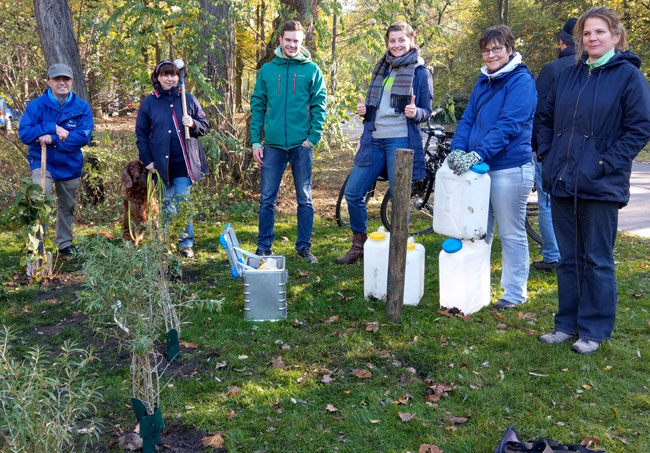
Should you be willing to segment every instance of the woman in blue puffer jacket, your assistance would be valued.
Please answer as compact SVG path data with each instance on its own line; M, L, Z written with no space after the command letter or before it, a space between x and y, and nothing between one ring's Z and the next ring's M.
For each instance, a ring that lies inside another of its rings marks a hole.
M639 68L642 60L626 50L626 33L616 13L607 7L596 7L583 14L577 22L574 33L579 61L558 75L548 96L538 135L538 158L542 163L543 188L551 197L552 219L561 257L557 270L559 308L555 318L555 330L540 337L543 343L557 344L578 338L572 348L582 354L593 353L610 337L614 327L617 301L616 277L613 253L618 221L618 209L628 203L632 161L650 138L650 88Z
M180 71L172 61L164 60L159 63L151 75L151 81L155 90L143 100L137 115L136 126L137 145L139 150L139 158L149 171L158 171L165 185L165 196L163 207L168 215L177 212L178 204L189 197L192 184L198 182L207 171L207 165L198 138L206 134L210 126L205 114L195 96L186 92L187 108L187 115L182 115L182 106L181 89L179 85ZM194 226L189 218L184 234L182 232L178 246L181 254L186 257L193 257ZM189 140L185 136L185 126L189 127Z
M472 91L468 105L459 123L451 146L452 152L447 160L450 168L457 174L461 174L478 162L486 162L490 168L490 204L486 242L491 245L495 223L498 227L502 248L502 268L501 285L505 291L495 307L499 309L511 309L526 301L529 266L528 242L525 227L526 203L534 182L534 171L531 142L533 120L537 99L533 75L522 62L522 57L514 48L515 37L507 26L500 25L487 29L480 38L479 45L485 65Z

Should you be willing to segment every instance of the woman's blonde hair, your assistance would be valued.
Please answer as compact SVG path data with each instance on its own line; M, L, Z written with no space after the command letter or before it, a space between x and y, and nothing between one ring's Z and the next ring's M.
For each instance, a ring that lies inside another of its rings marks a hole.
M583 35L586 20L593 17L600 18L608 24L609 31L614 35L620 36L615 48L621 51L625 51L628 45L626 31L616 12L610 8L606 7L595 7L582 14L578 20L574 29L574 40L576 47L576 59L580 61L585 50L583 42Z

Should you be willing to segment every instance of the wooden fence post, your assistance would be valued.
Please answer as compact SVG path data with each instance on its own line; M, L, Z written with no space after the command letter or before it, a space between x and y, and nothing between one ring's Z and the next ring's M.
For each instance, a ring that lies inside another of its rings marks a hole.
M389 249L389 260L387 290L386 315L387 319L393 322L400 321L403 304L406 257L406 251L408 236L408 218L411 190L412 164L414 151L410 149L397 149L395 163L393 183L393 197L391 207L391 231Z

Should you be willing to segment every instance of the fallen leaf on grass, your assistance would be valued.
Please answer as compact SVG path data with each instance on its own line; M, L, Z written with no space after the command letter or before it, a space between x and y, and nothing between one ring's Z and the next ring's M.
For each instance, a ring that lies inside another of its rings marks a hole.
M648 325L650 328L650 320L647 320Z
M592 388L593 387L588 384L585 384L581 387L586 390L591 390Z
M450 415L448 416L447 416L443 419L445 423L448 423L454 425L462 424L466 423L469 419L469 417L463 417Z
M226 414L226 418L229 420L231 420L236 417L236 414L234 410L232 410Z
M229 396L233 396L241 392L241 390L239 387L231 385L226 395Z
M30 311L29 306L26 304L25 304L22 310L23 313L29 313Z
M449 310L445 309L447 310L438 310L437 313L444 316L451 318L455 317L454 316L453 314L449 313Z
M284 350L290 350L291 348L292 347L288 344L283 344L285 345L282 345L281 349Z
M538 316L537 313L531 312L518 312L517 314L518 318L523 319L537 319Z
M379 328L379 324L376 320L375 322L371 322L367 323L365 330L365 331L370 332L377 332Z
M330 323L332 323L338 321L339 317L338 315L335 315L328 318L328 319L324 321L325 324Z
M410 394L406 394L393 401L394 404L403 405L408 405L410 400L412 399L412 396Z
M330 376L332 375L329 374L326 374L325 376L324 374L320 382L325 384L330 383L336 380Z
M223 448L225 442L223 438L220 434L215 434L211 436L206 436L202 438L202 445L206 447L219 448Z
M600 443L600 439L593 436L592 436L582 440L580 445L587 448L590 448L596 444Z
M443 452L437 445L429 444L421 444L418 450L418 453L443 453Z
M613 416L617 417L617 413L616 409L612 408L610 408L610 411L615 415Z
M238 359L243 360L247 359L248 357L248 355L247 355L241 354L243 355L238 355Z
M215 368L218 369L223 368L227 366L227 361L224 361L220 362L216 362L215 364Z
M416 414L414 413L406 413L398 412L399 417L402 422L405 423L409 422L410 421L416 417Z
M363 379L368 379L372 377L372 375L370 371L366 370L354 369L351 373L358 378Z
M529 372L529 376L530 375L538 377L548 377L548 375L546 374L539 373L533 372Z
M410 383L413 379L413 377L409 375L402 373L400 377L400 384L406 384Z
M331 413L337 412L339 410L336 407L331 404L328 404L325 409L327 411Z
M441 383L436 383L429 379L427 379L424 381L427 386L426 394L424 400L426 402L438 403L442 397L449 397L449 393L457 388L453 384L449 385Z
M285 368L285 365L281 356L274 358L272 362L272 366L275 368L279 368L281 369Z
M300 269L298 272L299 276L303 278L307 278L309 277L309 273L304 271L300 271Z
M635 299L639 299L643 298L644 295L642 294L637 293L633 293L632 296Z
M196 349L198 348L198 344L196 343L181 341L180 340L179 345L182 347L190 349Z

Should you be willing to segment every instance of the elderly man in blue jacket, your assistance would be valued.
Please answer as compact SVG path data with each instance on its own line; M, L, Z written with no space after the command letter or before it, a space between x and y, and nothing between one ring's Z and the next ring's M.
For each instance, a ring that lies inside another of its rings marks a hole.
M75 254L76 250L73 244L72 225L76 200L76 194L82 172L83 158L81 148L89 143L93 127L93 119L90 107L87 103L72 92L73 78L73 71L67 64L55 63L48 68L47 77L48 90L41 96L29 103L19 125L19 136L22 142L29 146L27 158L30 166L32 181L36 184L40 182L41 168L41 144L47 144L46 179L46 192L51 194L53 185L56 189L57 201L56 240L60 255L66 256Z

